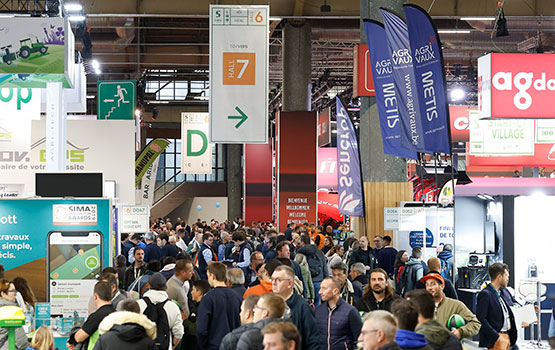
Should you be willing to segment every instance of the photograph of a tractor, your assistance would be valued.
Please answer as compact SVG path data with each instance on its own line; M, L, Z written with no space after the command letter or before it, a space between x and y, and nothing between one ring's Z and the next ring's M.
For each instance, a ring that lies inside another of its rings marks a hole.
M0 50L0 58L1 56L3 62L9 65L17 58L15 52L10 52L10 47L11 49L12 45L6 45L8 46L1 47Z
M46 54L48 47L46 46L41 42L37 38L35 43L32 43L30 38L25 38L27 39L20 40L20 43L21 47L19 51L19 57L25 59L27 58L33 53L39 52L42 55Z

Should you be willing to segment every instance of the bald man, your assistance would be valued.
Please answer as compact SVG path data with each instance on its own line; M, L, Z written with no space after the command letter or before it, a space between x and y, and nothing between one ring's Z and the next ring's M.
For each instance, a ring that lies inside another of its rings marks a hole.
M428 274L432 273L440 274L441 264L440 259L436 257L433 257L427 260ZM452 282L448 279L444 279L445 284L444 287L444 293L447 297L458 300L458 295L454 287ZM425 284L420 281L418 281L416 285L416 289L426 289Z

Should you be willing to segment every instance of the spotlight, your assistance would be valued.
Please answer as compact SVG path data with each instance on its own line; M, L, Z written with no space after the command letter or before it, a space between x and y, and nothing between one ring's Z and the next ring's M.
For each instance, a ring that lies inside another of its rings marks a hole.
M100 64L99 63L95 58L92 62L92 66L94 69L98 69L100 68Z
M135 111L135 116L138 118L140 118L141 114L141 109L137 108Z
M70 16L69 19L70 21L75 22L82 22L86 20L85 16L81 15L77 15L75 16Z
M77 12L82 10L82 5L78 3L65 3L64 6L65 10L69 12Z
M458 101L464 98L466 94L464 90L462 88L458 87L453 89L452 89L450 93L450 96L453 101Z

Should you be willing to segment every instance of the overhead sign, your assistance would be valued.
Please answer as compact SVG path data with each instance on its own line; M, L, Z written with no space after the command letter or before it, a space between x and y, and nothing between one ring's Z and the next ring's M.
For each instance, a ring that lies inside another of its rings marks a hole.
M404 207L400 208L399 215L399 230L408 231L423 230L426 224L426 215L423 207Z
M144 233L149 231L149 206L138 206L122 205L118 207L118 216L119 214L118 223L119 227L118 230L119 232L130 233Z
M476 117L471 116L470 123L470 147L469 151L471 155L534 155L534 120L480 120Z
M476 108L468 106L449 106L450 123L451 135L452 142L467 142L469 139L470 115L478 116L478 112Z
M62 82L65 88L73 87L74 72L76 68L75 59L74 38L68 17L14 17L12 18L2 18L0 25L0 87L28 87L45 88L48 82Z
M317 133L318 141L318 147L322 147L331 143L331 135L330 112L330 108L326 108L326 109L318 113Z
M139 187L144 176L150 167L164 150L167 148L171 141L163 138L156 138L149 142L143 149L141 153L137 157L135 161L135 183L136 187Z
M127 81L97 81L97 113L98 119L124 119L133 120L136 106L136 82L131 80Z
M9 119L18 118L40 120L41 94L41 90L28 88L0 88L0 119Z
M555 64L555 56L547 54L516 54L495 53L483 56L478 59L478 97L480 118L555 118L555 112L552 107L555 96L555 76L552 71Z
M318 148L318 188L337 189L338 183L337 147L326 147L324 148Z
M368 45L358 45L354 47L354 51L353 78L353 84L356 88L355 92L355 96L375 96L374 80L372 74Z
M214 143L267 143L268 137L268 53L269 27L268 23L269 6L215 5L210 5L210 98L209 102L210 124L210 141Z
M182 153L181 172L185 174L212 174L212 145L209 141L209 113L182 113L181 137Z

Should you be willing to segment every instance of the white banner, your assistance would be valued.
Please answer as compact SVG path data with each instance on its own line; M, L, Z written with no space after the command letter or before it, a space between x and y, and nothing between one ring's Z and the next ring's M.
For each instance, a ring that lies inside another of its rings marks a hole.
M480 156L491 155L511 156L518 155L534 155L534 143L535 139L534 120L530 119L505 119L479 120L477 114L470 114L470 147L469 151L470 155Z
M73 172L102 172L104 180L116 180L120 202L129 203L135 203L135 179L134 122L130 120L114 120L110 121L88 120L71 121L67 122L67 137L66 170ZM32 122L30 151L0 151L0 161L1 180L3 184L25 184L25 197L34 197L35 183L35 172L45 172L45 120Z
M182 113L182 125L181 129L182 135L182 153L181 172L184 174L212 174L212 145L209 141L209 115L206 113Z
M22 184L1 184L0 187L0 199L8 199L19 198L23 197L23 195L24 185Z
M13 151L26 152L30 150L31 146L31 120L27 119L0 119L0 152L5 151ZM0 170L3 170L3 165L0 165ZM0 160L4 160L3 159L0 155Z
M269 19L269 6L217 5L210 5L210 93L209 108L211 120L210 129L211 133L210 141L214 143L268 143L268 99Z
M426 224L426 215L423 207L411 207L407 208L400 208L399 215L399 230L406 231L415 231L419 230L421 231L425 228Z
M128 233L145 233L149 231L149 207L145 206L131 206L123 205L118 207L119 219L118 217L119 232Z
M152 164L147 170L144 175L142 179L140 189L136 190L136 205L144 205L151 209L153 202L156 183L156 176L158 168L160 157L157 157Z
M41 106L41 89L19 88L0 88L0 119L27 119L40 120Z

